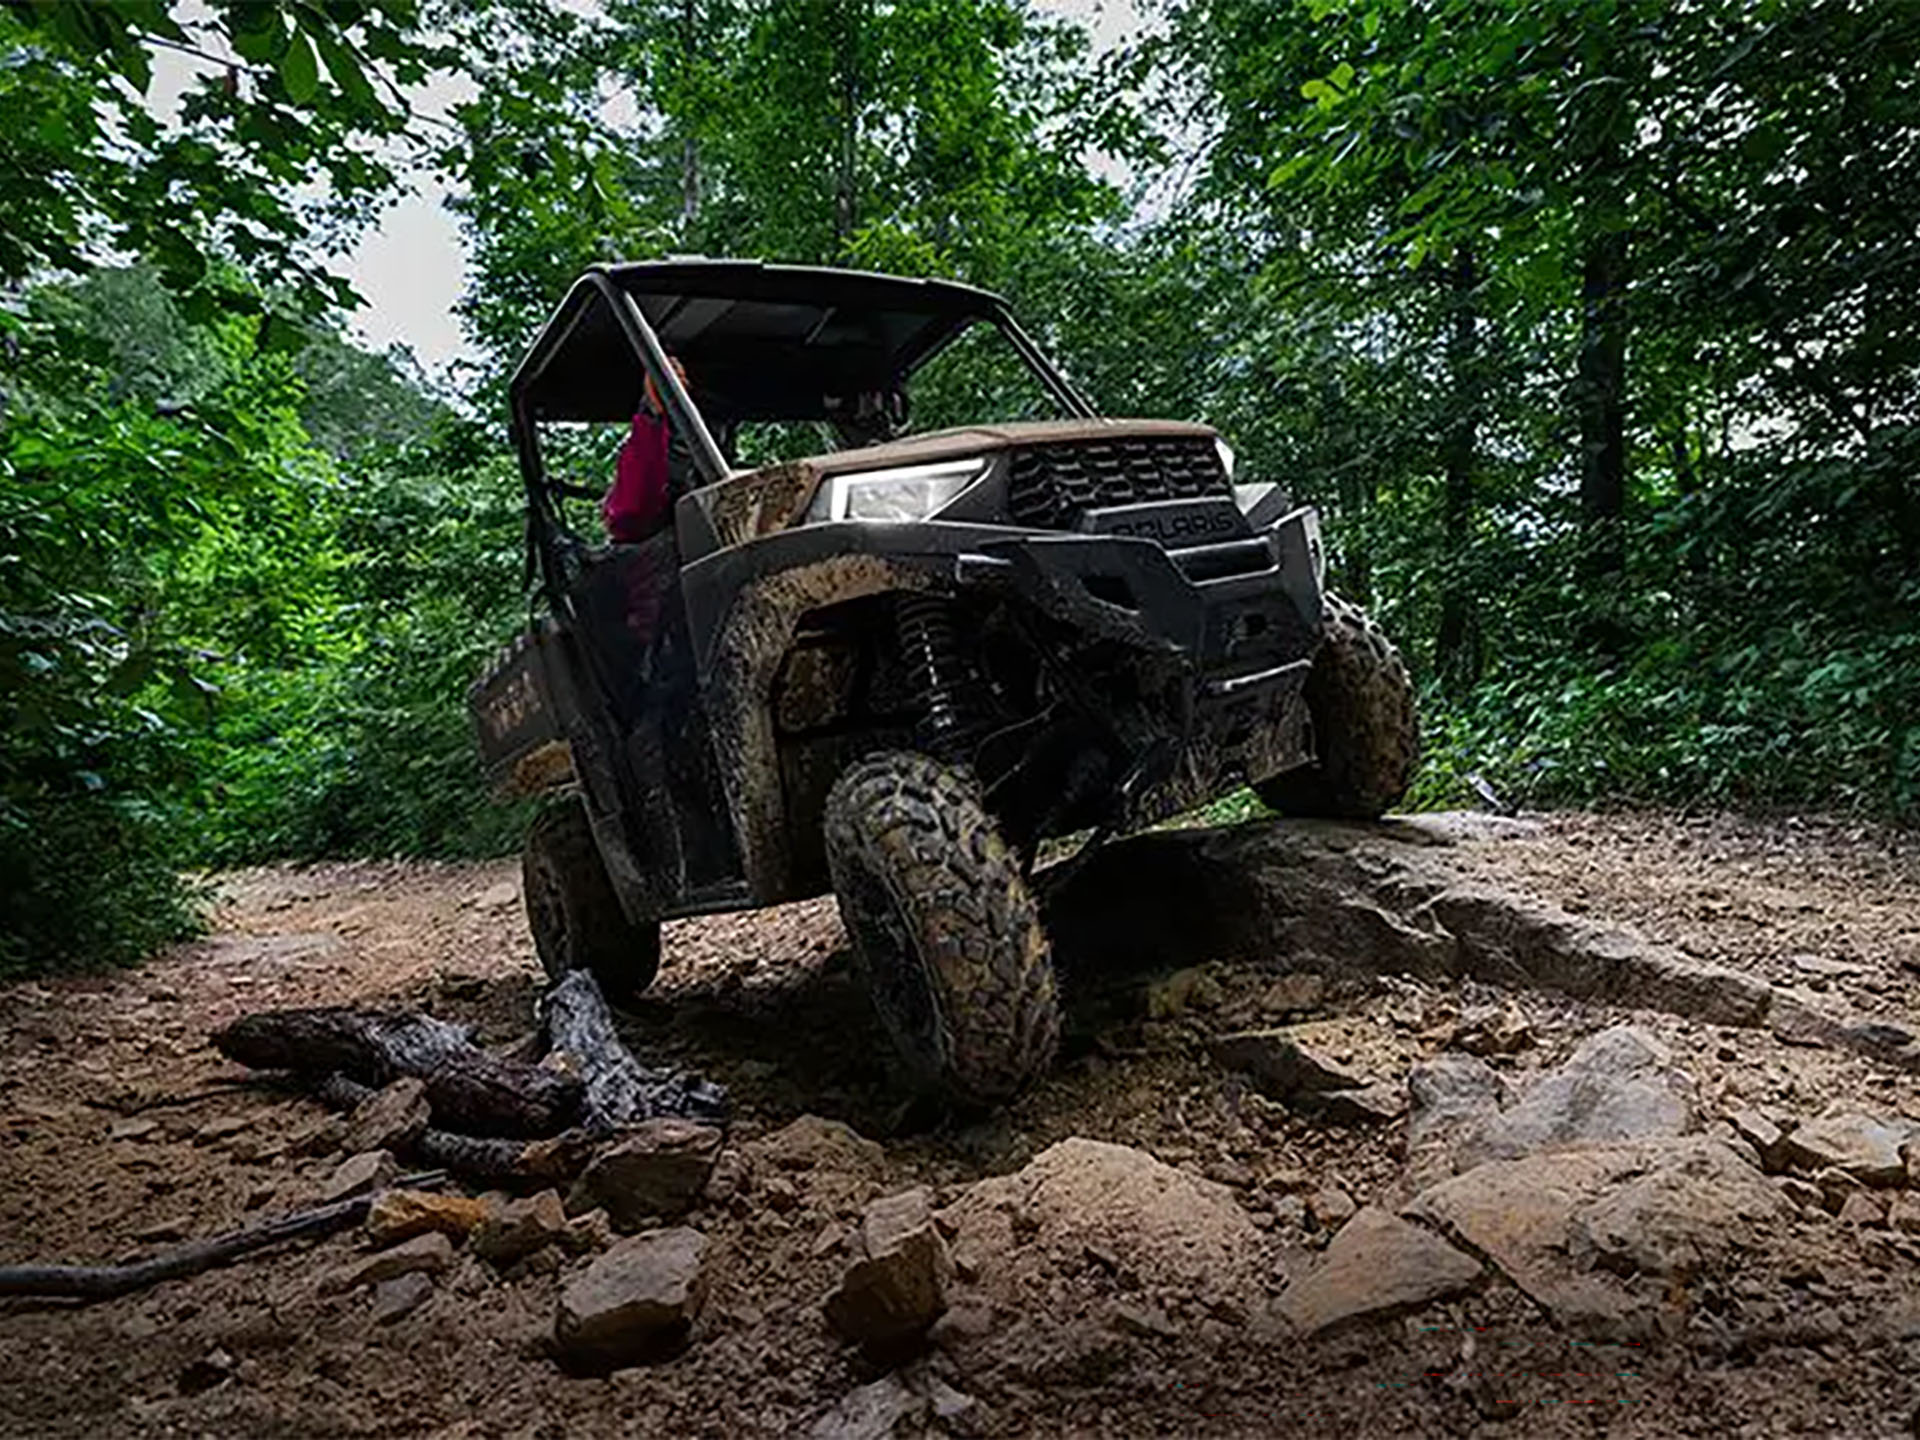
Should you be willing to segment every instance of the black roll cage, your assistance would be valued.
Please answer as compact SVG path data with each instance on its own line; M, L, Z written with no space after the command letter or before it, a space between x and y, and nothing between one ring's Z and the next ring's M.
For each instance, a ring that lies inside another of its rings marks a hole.
M537 574L551 602L563 602L566 570L557 541L566 531L555 502L559 488L548 480L532 403L533 380L570 339L596 298L605 305L631 352L660 393L674 434L689 447L701 489L741 473L730 465L697 406L668 359L666 348L634 296L621 286L610 268L596 265L574 283L520 365L509 386L510 428L528 502L526 584L531 586ZM1073 417L1092 420L1097 414L1013 317L1004 300L988 292L948 286L978 300L960 312L965 318L904 365L896 383L926 364L975 324L985 322L999 330L1040 384ZM819 275L846 280L851 272L822 269ZM894 277L870 276L877 282ZM799 277L803 267L790 267Z

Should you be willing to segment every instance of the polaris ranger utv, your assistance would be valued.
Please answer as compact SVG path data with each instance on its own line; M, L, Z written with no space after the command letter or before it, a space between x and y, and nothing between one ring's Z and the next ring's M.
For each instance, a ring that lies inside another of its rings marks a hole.
M523 892L534 941L549 972L589 966L613 998L640 992L656 975L662 920L835 893L857 964L886 1029L915 1081L963 1104L1005 1100L1051 1063L1060 1025L1056 983L1032 880L1042 841L1137 831L1247 784L1281 813L1376 817L1404 795L1417 741L1409 679L1395 651L1358 611L1326 591L1317 517L1276 483L1236 483L1232 452L1206 425L1099 418L992 295L959 284L746 262L683 260L596 268L578 280L534 343L511 383L512 430L526 489L529 581L544 612L473 688L470 699L488 778L505 795L552 794L525 843ZM593 506L613 471L608 456L584 459L582 435L628 422L650 377L675 440L673 522L644 544L602 545ZM983 423L906 435L909 397L1005 396L969 370L932 388L935 360L978 342L999 347L1051 417L965 414Z

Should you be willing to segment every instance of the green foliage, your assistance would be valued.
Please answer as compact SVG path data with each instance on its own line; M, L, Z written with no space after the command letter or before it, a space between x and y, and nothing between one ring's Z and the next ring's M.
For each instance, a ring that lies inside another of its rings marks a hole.
M199 742L191 853L205 864L358 853L452 855L496 853L517 843L524 812L493 804L483 791L463 697L467 688L525 611L517 594L522 555L517 483L497 461L463 465L457 431L435 445L399 455L383 470L338 491L330 521L346 555L342 592L327 616L336 640L298 665L272 669L239 665L227 678L218 720Z
M1082 30L1022 0L486 0L418 13L412 0L5 3L0 26L0 974L133 957L194 923L179 867L343 853L479 854L511 845L522 817L481 795L462 694L522 615L519 493L498 421L502 380L568 283L588 264L691 250L951 276L1001 290L1103 411L1208 419L1233 442L1243 479L1277 478L1326 512L1336 585L1379 612L1422 683L1428 753L1416 803L1632 801L1857 808L1920 818L1920 426L1920 20L1907 0L1514 0L1172 0L1158 30L1097 61ZM404 352L369 356L337 335L346 290L325 263L422 155L454 186L474 276L462 307L485 372L457 402L432 392ZM1033 394L982 335L955 347L914 395L916 427L1019 414ZM465 71L472 95L427 144L401 95L436 69ZM199 77L171 116L144 101L157 49L193 55ZM572 453L589 484L608 464L583 436ZM1246 793L1211 808L1218 821L1254 812Z

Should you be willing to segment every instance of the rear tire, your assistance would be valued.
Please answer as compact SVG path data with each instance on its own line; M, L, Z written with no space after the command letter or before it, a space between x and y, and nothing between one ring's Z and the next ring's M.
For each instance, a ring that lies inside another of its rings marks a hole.
M899 751L858 761L835 782L825 805L824 844L842 919L880 1018L916 1083L964 1106L986 1106L1008 1100L1050 1066L1058 1047L1060 1011L1053 965L1035 902L975 785L960 772L922 755Z
M530 929L543 968L555 982L576 968L590 970L608 1001L619 1002L639 996L652 982L660 966L660 922L633 924L622 910L600 855L583 802L574 797L542 811L531 826L523 848L523 896Z
M1252 787L1263 802L1282 815L1361 819L1376 819L1405 798L1420 752L1412 682L1397 650L1359 608L1334 595L1326 595L1327 635L1312 665L1304 690L1319 754L1315 763L1273 776Z

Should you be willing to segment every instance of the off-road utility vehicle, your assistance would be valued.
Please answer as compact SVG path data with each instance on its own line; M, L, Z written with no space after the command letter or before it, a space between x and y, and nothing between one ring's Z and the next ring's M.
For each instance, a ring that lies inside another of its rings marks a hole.
M471 692L484 763L501 792L556 795L526 837L523 888L535 943L550 972L589 966L615 998L643 990L658 969L662 920L836 893L857 965L905 1065L922 1083L966 1104L1006 1098L1050 1064L1060 1028L1056 983L1032 879L1041 842L1136 831L1248 784L1278 811L1372 817L1397 802L1408 782L1417 740L1408 678L1395 651L1358 611L1327 592L1317 517L1277 483L1237 483L1231 450L1203 424L1100 419L992 295L959 284L735 261L686 260L596 268L576 282L516 372L509 397L527 504L528 578L544 611ZM677 444L673 524L642 545L602 545L593 508L613 471L604 449L589 460L582 436L632 418L651 376ZM951 368L968 346L999 346L1050 416L965 413L966 426L900 436L914 408L1006 405L1008 391L984 359ZM779 445L804 457L754 463Z

